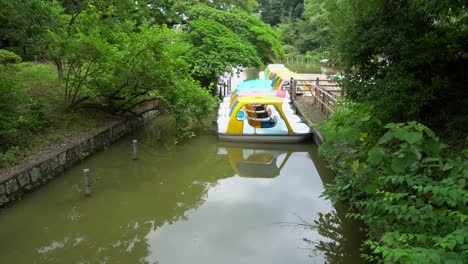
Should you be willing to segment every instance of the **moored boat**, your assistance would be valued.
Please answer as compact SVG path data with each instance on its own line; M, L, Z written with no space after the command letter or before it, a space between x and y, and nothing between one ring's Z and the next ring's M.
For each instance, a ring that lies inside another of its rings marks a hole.
M303 77L299 74L295 73L291 71L282 64L269 64L265 70L265 77L271 80L273 88L280 93L280 91L286 92L286 90L290 90L290 82L291 78L296 79L300 79ZM298 81L298 85L296 88L296 95L300 95L304 93L304 84L302 81Z
M284 103L281 97L269 95L263 96L238 96L233 103L229 110L224 112L218 116L218 136L220 140L233 141L262 142L297 142L302 141L310 137L311 133L310 128L290 109L288 109L289 105Z

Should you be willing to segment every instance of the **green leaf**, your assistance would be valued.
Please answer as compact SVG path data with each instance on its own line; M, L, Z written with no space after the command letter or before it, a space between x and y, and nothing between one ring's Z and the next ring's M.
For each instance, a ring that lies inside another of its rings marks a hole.
M359 160L355 160L353 164L353 170L356 174L357 173L359 166Z
M405 171L406 169L407 168L415 162L417 161L417 156L414 152L410 151L404 151L404 152L400 154L401 158L399 158L392 160L391 165L392 170L397 173L401 173Z
M384 156L384 152L382 148L378 146L376 146L369 151L368 156L367 162L374 165L377 164L382 161L382 160Z
M458 180L458 185L459 183L460 187L464 188L466 186L467 180L463 178L462 178Z
M423 136L421 132L410 132L406 134L405 133L404 138L408 143L413 144L423 139Z
M378 186L376 184L372 183L366 183L360 186L361 191L363 191L368 194L375 194L377 191Z
M433 137L435 137L435 133L430 129L426 127L424 127L424 130L428 136L432 138Z
M384 126L384 127L388 129L390 129L400 127L404 124L402 123L389 123Z
M379 139L378 144L384 144L388 142L394 138L393 132L389 131L386 133Z
M415 126L415 129L418 131L422 131L420 132L424 131L425 127L426 129L427 127L419 123Z
M409 133L407 129L403 128L397 128L393 130L394 137L403 141L406 140L407 134Z
M443 166L442 170L445 171L452 169L454 167L453 164L449 163L447 163Z
M359 138L360 141L365 141L366 137L367 139L368 134L366 131L365 133L361 133L360 137Z
M441 148L441 145L437 140L433 139L427 139L429 140L424 140L421 146L423 151L427 153L429 155L434 157L435 156L439 156Z

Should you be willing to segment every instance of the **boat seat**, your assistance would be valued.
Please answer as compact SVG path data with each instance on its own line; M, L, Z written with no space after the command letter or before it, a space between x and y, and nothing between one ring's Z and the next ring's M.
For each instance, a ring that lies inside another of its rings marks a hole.
M268 127L264 128L260 127L255 128L250 125L249 126L248 119L244 119L243 134L247 134L251 135L256 134L263 135L288 134L288 129L284 120L280 118L278 114L274 112L271 118L273 119L275 125L272 127Z

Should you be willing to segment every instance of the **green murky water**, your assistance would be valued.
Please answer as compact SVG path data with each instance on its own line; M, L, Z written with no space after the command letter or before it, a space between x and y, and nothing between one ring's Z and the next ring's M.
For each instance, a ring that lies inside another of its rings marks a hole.
M87 159L58 178L0 212L0 260L2 264L15 263L262 263L359 263L359 237L356 226L344 220L343 214L320 196L324 183L330 180L329 172L318 158L313 145L226 145L218 142L215 135L203 135L181 145L173 145L170 140L158 142L151 125L124 138L108 148ZM92 170L93 194L85 198L82 171L85 167ZM140 160L132 161L132 138L140 139Z

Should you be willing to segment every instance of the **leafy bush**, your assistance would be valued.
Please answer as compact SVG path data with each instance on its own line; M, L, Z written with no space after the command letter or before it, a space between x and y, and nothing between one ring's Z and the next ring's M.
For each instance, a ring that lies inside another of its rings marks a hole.
M0 150L4 150L15 135L17 129L16 126L16 121L20 115L20 111L18 108L18 104L20 104L22 95L19 85L11 79L0 77L0 146Z
M325 135L326 142L320 149L321 153L327 156L336 175L335 183L327 186L325 194L335 202L348 202L354 210L347 216L363 221L369 228L368 239L365 243L370 253L363 256L368 260L389 263L466 263L468 259L468 242L467 212L468 194L466 190L468 174L468 150L463 151L459 157L451 158L445 157L444 152L445 145L440 143L434 132L425 126L414 121L403 123L390 123L382 127L379 120L372 116L372 107L347 102L340 105L335 115L328 121L318 127Z
M5 66L9 64L12 64L21 62L21 57L14 53L10 51L2 49L0 49L0 64Z
M327 1L325 15L330 25L321 27L317 32L331 31L331 41L329 46L347 74L342 86L348 98L363 103L374 105L380 111L375 113L384 122L402 122L410 120L419 120L438 132L441 137L463 143L468 133L468 91L466 83L466 46L468 35L466 28L466 1L421 1L352 0L350 1ZM347 23L342 23L345 16Z
M19 147L15 146L10 148L6 151L4 152L0 152L0 168L6 167L11 165L12 164L16 161L18 156L20 155L20 151Z
M284 51L289 58L290 55L294 55L293 56L299 53L298 49L295 47L291 45L287 45L287 44L283 46Z
M18 84L13 80L0 76L0 168L11 165L17 160L20 155L20 147L29 143L32 134L41 132L45 124L44 112L45 107L41 101L36 97L25 95Z

